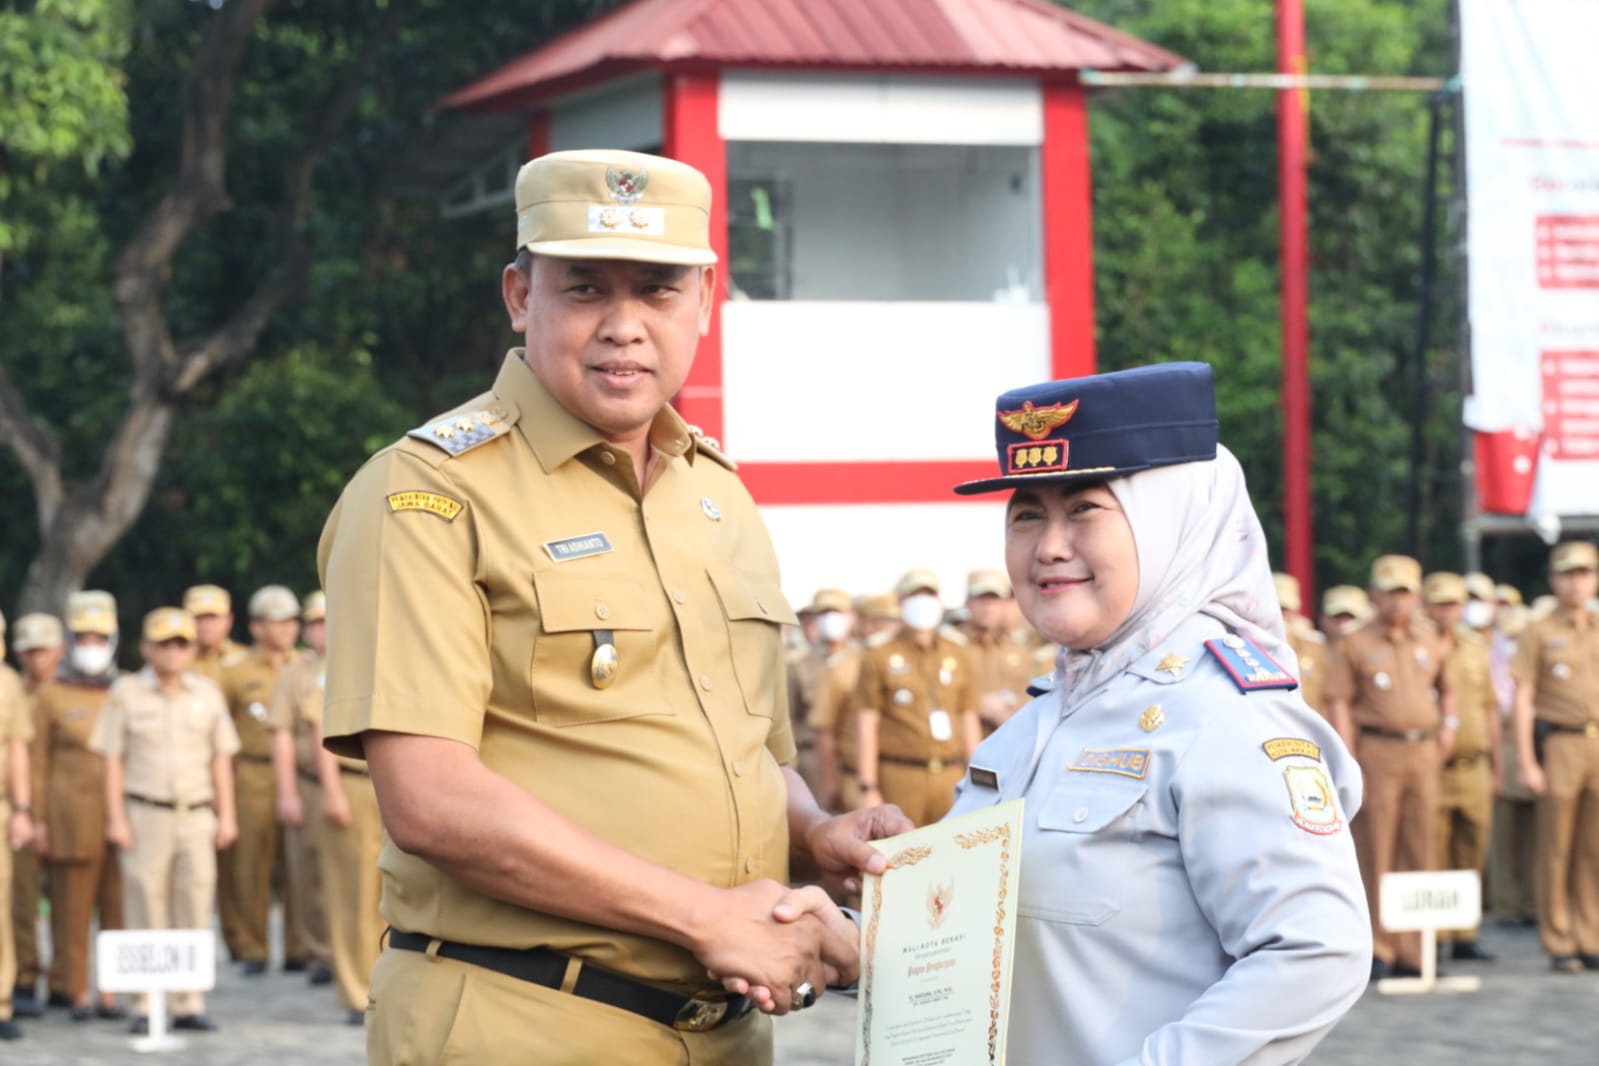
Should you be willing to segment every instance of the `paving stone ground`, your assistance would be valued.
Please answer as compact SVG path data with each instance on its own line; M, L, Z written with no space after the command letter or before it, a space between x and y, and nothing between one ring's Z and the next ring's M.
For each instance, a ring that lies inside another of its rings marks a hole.
M1389 997L1371 990L1309 1060L1316 1066L1370 1066L1374 1064L1482 1064L1486 1066L1592 1066L1599 1061L1599 972L1570 977L1550 973L1532 930L1490 927L1483 934L1483 943L1502 956L1496 964L1456 964L1449 972L1481 974L1483 991L1459 996ZM25 1023L25 1039L0 1045L0 1064L8 1066L90 1066L159 1061L207 1066L289 1066L364 1062L362 1029L345 1025L330 988L309 988L303 976L274 973L249 980L224 963L209 1008L224 1030L215 1034L191 1035L186 1052L149 1058L132 1055L124 1024L105 1022L72 1023L58 1010L41 1021ZM851 1066L856 1004L843 996L827 996L813 1009L777 1022L777 1066Z

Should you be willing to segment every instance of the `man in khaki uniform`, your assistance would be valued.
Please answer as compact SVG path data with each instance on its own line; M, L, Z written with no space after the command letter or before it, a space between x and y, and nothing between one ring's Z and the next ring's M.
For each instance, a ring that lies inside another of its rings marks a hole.
M1014 596L1008 576L999 570L975 570L968 575L966 603L969 619L958 628L966 639L973 666L982 734L987 737L1006 721L1027 701L1027 686L1034 675L1032 648L1017 638L1013 621Z
M1569 542L1557 546L1550 555L1550 582L1559 605L1552 614L1530 625L1522 635L1511 671L1517 687L1514 727L1522 783L1538 797L1539 918L1542 943L1556 972L1573 973L1599 968L1599 618L1589 606L1599 587L1599 554L1590 542Z
M299 630L300 605L294 594L284 586L270 585L257 590L249 602L252 647L223 672L222 688L240 743L234 768L238 842L219 859L219 902L224 934L234 959L241 962L246 976L258 976L266 972L269 954L268 931L274 868L284 869L283 840L277 817L277 789L272 763L273 741L269 726L269 707L282 672L301 657L295 646ZM285 878L285 907L283 929L284 969L291 972L307 969L298 940L298 903L291 882Z
M1444 673L1444 647L1429 625L1414 614L1422 581L1420 565L1410 557L1390 555L1377 559L1372 568L1372 596L1377 616L1345 635L1329 656L1325 692L1331 723L1360 763L1366 783L1366 803L1352 825L1373 921L1373 978L1420 975L1420 934L1389 934L1381 927L1378 891L1384 873L1431 869L1434 860L1439 766L1451 753L1456 725L1453 702Z
M827 810L856 810L859 806L857 742L858 732L854 710L854 701L864 649L882 646L900 628L898 600L889 594L858 597L851 605L859 637L858 642L849 642L831 657L817 693L812 715L823 782L818 799Z
M1371 601L1365 590L1355 586L1342 585L1329 588L1323 595L1322 610L1322 629L1330 645L1335 645L1346 634L1369 620L1371 616Z
M11 924L12 852L22 853L33 840L32 792L29 774L29 747L33 739L32 715L21 681L10 666L0 660L0 821L6 825L6 840L0 848L0 990L11 989L16 983L17 962ZM12 1019L12 1003L10 995L0 995L0 1040L15 1040L23 1034ZM6 619L0 614L0 650L3 646Z
M1445 673L1449 690L1453 693L1458 724L1454 747L1440 774L1435 868L1443 870L1485 871L1491 830L1495 780L1499 775L1498 716L1491 678L1487 645L1476 631L1463 623L1468 594L1465 580L1455 573L1437 572L1427 576L1424 587L1427 614L1445 648ZM1439 932L1440 941L1453 941L1453 959L1491 961L1494 957L1478 944L1476 929Z
M211 584L191 586L184 594L183 607L194 617L198 638L198 652L193 671L220 683L225 670L244 658L245 649L230 638L234 620L230 594L219 586Z
M1297 659L1301 694L1307 705L1325 716L1326 710L1323 692L1327 657L1326 638L1302 612L1301 588L1297 579L1291 575L1283 573L1273 573L1273 579L1284 621L1288 642Z
M16 957L15 987L12 996L13 1016L20 1018L42 1017L43 1009L36 995L40 972L38 938L39 904L43 891L42 868L36 848L30 846L16 851L13 857L11 920ZM35 694L40 687L54 680L64 651L64 633L59 619L49 614L33 613L20 617L13 628L11 645L21 665L26 712L32 724L33 744L37 745L44 731L38 720ZM4 994L5 985L0 983L0 995Z
M285 827L285 852L289 890L296 903L298 926L296 932L302 955L310 961L310 984L321 985L332 981L328 919L318 856L318 835L324 822L317 747L314 742L310 705L314 700L319 718L325 672L325 596L319 589L307 595L301 615L302 636L309 649L300 660L285 668L275 690L269 710L268 724L273 736L273 764L276 783L278 817Z
M789 706L797 752L797 765L802 777L815 795L823 796L826 775L816 743L816 730L812 717L818 693L828 669L828 664L847 643L852 623L849 595L840 589L820 589L800 615L806 635L805 645L791 653L788 659Z
M1522 784L1514 734L1515 683L1511 672L1518 644L1527 624L1526 609L1520 604L1520 592L1502 583L1495 588L1497 610L1490 645L1490 666L1499 712L1503 777L1503 786L1496 797L1489 880L1491 904L1500 925L1535 927L1538 921L1537 862L1537 797Z
M839 876L884 865L865 838L907 828L891 811L828 818L794 769L780 628L798 621L782 595L775 558L752 500L718 450L670 410L715 303L709 184L696 170L664 158L617 152L562 152L528 163L517 178L518 258L502 272L505 307L527 346L508 354L491 390L384 449L356 474L327 523L318 553L330 609L325 741L337 754L367 758L385 823L383 914L393 929L372 976L367 1045L372 1062L462 1062L767 1064L772 1055L769 1023L748 1004L776 1013L807 1005L830 977L854 976L857 933L816 888L793 923L775 920L792 856Z
M141 651L146 665L140 672L117 679L88 746L105 757L105 795L108 814L107 837L120 851L128 927L136 929L209 929L214 902L217 853L230 847L238 832L233 809L232 758L240 743L217 684L191 670L196 656L196 626L187 611L169 607L152 610L144 619ZM217 1028L206 1012L202 991L169 993L173 1029L208 1031ZM132 1028L138 1035L148 1032L149 996L141 994Z
M954 787L964 775L966 760L981 738L976 682L969 649L958 633L940 628L943 609L938 597L938 577L929 570L917 569L904 574L894 589L900 601L902 628L895 638L864 655L856 692L860 803L869 806L886 802L898 806L918 827L934 823L952 807Z
M113 1020L127 1017L112 994L102 993L98 1003L92 1003L88 965L95 912L102 930L123 929L123 892L118 861L111 844L106 840L103 759L87 746L117 674L114 659L118 630L115 600L104 591L83 591L69 597L67 625L70 642L66 670L37 692L37 720L44 734L33 750L38 754L34 800L39 813L36 846L47 862L53 957L48 979L51 1005L69 1007L74 1021L96 1016Z

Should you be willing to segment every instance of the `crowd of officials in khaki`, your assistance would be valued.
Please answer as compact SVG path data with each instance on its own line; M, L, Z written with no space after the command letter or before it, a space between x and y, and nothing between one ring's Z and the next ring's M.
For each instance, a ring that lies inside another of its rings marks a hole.
M0 986L15 989L0 1005L0 1035L19 1035L14 1020L60 1006L79 1019L126 1017L113 995L92 995L88 964L92 921L102 928L208 928L215 908L231 958L251 977L267 971L268 917L275 883L284 897L283 968L335 986L349 1021L360 1022L369 971L380 950L377 802L364 767L321 747L324 598L268 585L249 600L250 648L232 643L232 600L224 589L204 584L144 618L139 673L116 670L117 606L107 592L74 595L65 624L44 613L20 617L8 639L22 674L0 665L0 808L6 811L10 847L0 850L0 900L12 917L0 925ZM1480 574L1431 573L1406 556L1384 556L1373 565L1369 590L1344 585L1325 592L1320 631L1303 612L1298 584L1279 574L1278 591L1307 703L1328 717L1365 770L1367 798L1354 828L1373 913L1383 872L1430 869L1484 870L1492 907L1504 923L1538 924L1555 971L1599 970L1599 617L1594 611L1599 554L1586 542L1555 548L1549 568L1554 595L1525 608L1517 590ZM856 597L821 589L801 614L788 667L800 768L819 800L835 811L894 802L920 825L946 813L970 751L1026 701L1028 680L1051 670L1055 652L1022 623L1004 573L974 571L957 621L946 616L936 574L913 569L887 594ZM1419 938L1375 930L1373 977L1419 971ZM213 1029L200 992L172 996L175 1027ZM36 935L40 894L49 898L53 959L44 975ZM1491 960L1471 929L1447 934L1454 959ZM133 1029L147 1026L147 1003L138 1003Z
M70 597L65 624L52 614L28 614L16 620L8 639L22 674L0 663L0 810L9 829L9 846L0 850L0 999L0 1039L22 1036L15 1019L41 1016L47 1007L66 1009L75 1021L127 1019L115 996L90 989L90 929L208 929L217 913L229 955L249 977L267 972L269 915L276 884L285 902L282 949L284 971L305 973L312 985L333 985L351 1023L362 1021L369 972L380 951L378 852L382 836L375 795L363 763L339 759L321 749L325 599L315 591L303 603L284 586L264 586L249 599L249 648L232 642L232 597L218 586L188 588L181 607L156 608L143 618L139 672L118 671L118 607L109 592L87 591ZM216 1029L199 991L168 995L174 1029ZM51 959L44 970L37 936L41 896L49 901ZM149 1003L140 996L131 1025L135 1033L147 1032Z

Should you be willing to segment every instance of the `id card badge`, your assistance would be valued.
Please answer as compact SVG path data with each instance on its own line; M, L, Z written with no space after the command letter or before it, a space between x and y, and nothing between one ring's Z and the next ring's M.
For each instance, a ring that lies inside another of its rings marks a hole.
M941 709L936 709L930 712L929 719L930 734L935 741L950 741L953 737L953 731L951 718L947 712Z

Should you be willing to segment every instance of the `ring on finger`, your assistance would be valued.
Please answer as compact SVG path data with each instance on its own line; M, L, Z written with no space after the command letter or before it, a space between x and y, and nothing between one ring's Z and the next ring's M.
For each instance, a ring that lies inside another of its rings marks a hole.
M810 1007L816 1002L817 996L811 983L807 981L803 983L794 990L794 996L791 1009L798 1010Z

